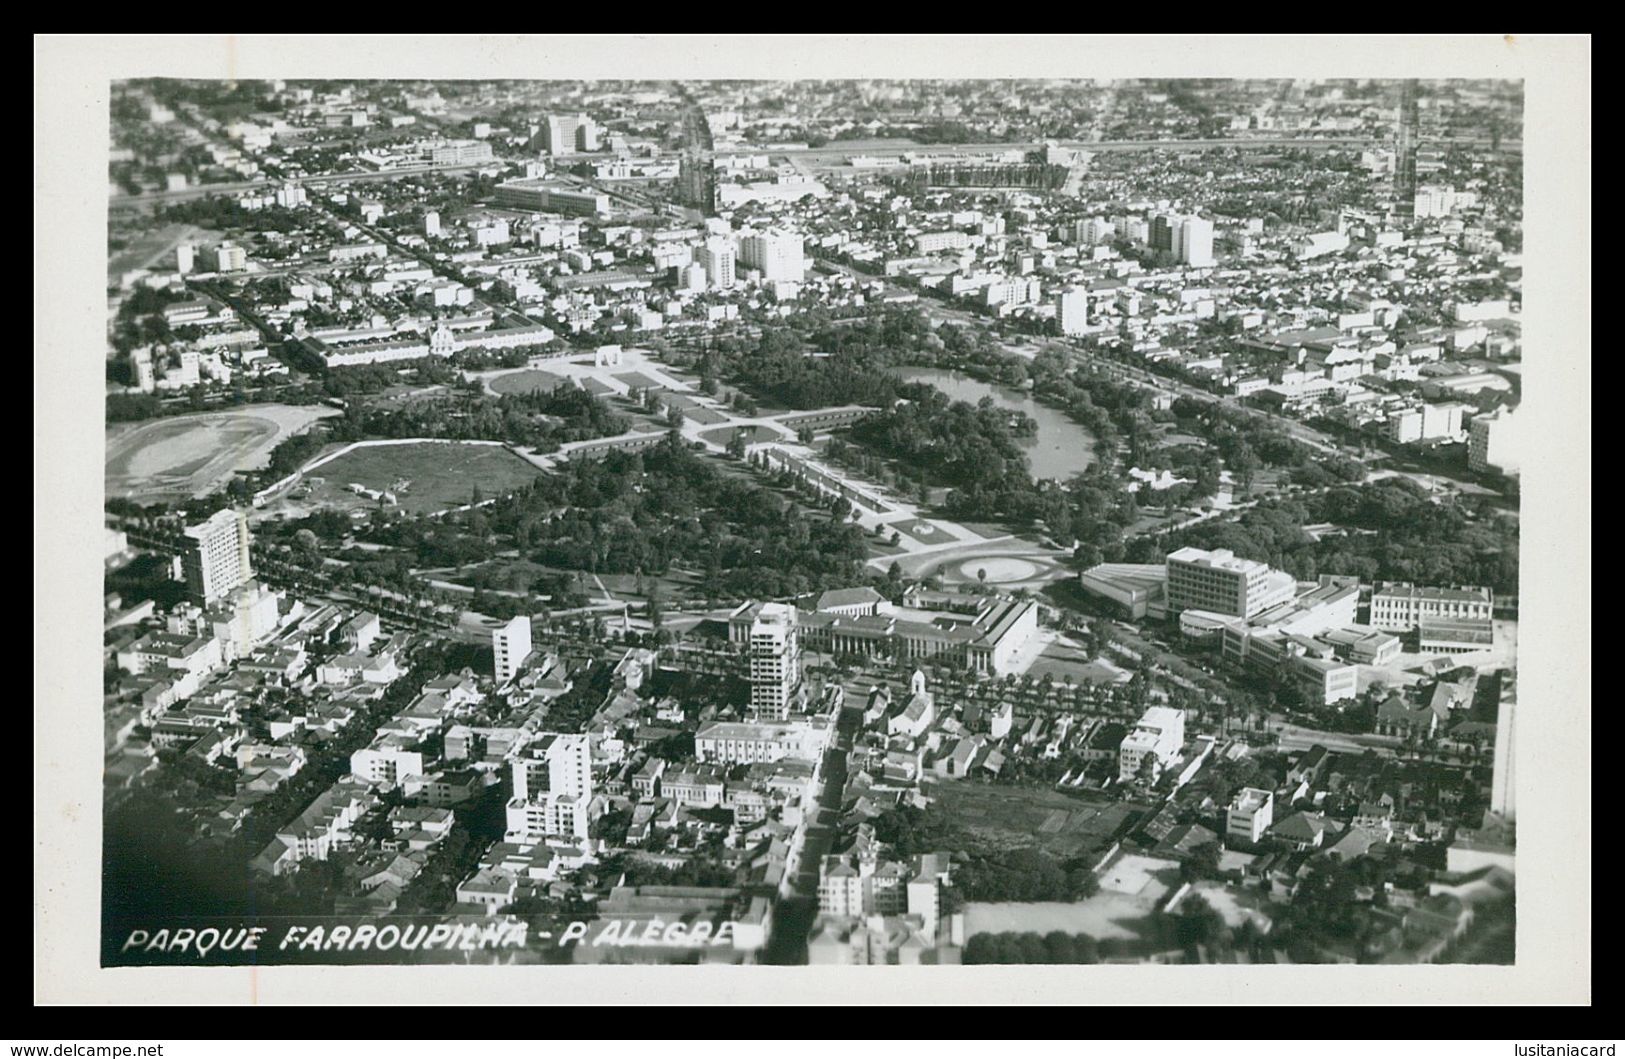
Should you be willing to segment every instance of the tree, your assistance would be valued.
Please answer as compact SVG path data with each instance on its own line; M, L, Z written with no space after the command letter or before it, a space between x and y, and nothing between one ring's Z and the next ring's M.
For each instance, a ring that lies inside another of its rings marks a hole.
M1223 918L1201 894L1191 894L1181 905L1176 930L1176 936L1179 943L1188 947L1194 947L1198 945L1211 946L1220 940L1225 930Z
M647 614L652 630L658 638L662 634L663 610L661 595L661 587L658 581L650 582L647 594Z
M1068 890L1073 901L1086 900L1095 896L1099 893L1100 886L1098 878L1095 873L1084 868L1074 868L1068 875L1067 882Z
M1214 841L1208 841L1197 846L1181 865L1181 875L1186 882L1217 878L1219 873L1219 865L1222 854L1220 846Z

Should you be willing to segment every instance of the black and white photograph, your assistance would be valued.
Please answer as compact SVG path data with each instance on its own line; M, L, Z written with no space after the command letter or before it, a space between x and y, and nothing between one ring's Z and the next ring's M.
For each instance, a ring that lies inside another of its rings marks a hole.
M842 39L753 38L781 72L694 60L667 77L653 38L585 38L593 76L526 58L525 39L431 38L370 38L352 63L341 41L283 60L287 39L221 38L144 39L148 60L82 74L97 85L86 242L94 271L46 296L90 307L51 358L71 365L78 447L72 536L101 611L74 610L73 685L36 684L36 724L75 724L74 756L43 761L83 791L71 813L36 792L36 817L95 832L77 847L87 974L238 968L295 978L312 968L582 968L815 967L832 995L863 966L1124 983L1143 975L1308 979L1337 964L1422 982L1534 967L1534 945L1584 945L1546 992L1589 1002L1589 895L1530 897L1519 877L1559 875L1552 844L1589 843L1589 197L1559 205L1585 243L1532 257L1526 360L1525 184L1540 164L1534 90L1513 37L1399 38L1391 57L1204 74L1204 38L1184 38L1189 70L1137 38L1095 64L1087 41L986 40L1006 73L928 61L937 45L974 53L979 38L855 43L861 70L836 75ZM1589 37L1548 39L1587 64ZM53 588L36 536L36 594Z

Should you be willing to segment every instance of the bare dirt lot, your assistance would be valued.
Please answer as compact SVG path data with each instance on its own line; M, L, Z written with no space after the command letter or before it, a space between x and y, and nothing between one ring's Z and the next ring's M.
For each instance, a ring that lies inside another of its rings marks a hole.
M109 428L106 439L105 481L108 495L148 502L189 498L211 492L238 471L263 468L274 445L304 430L324 416L339 414L326 407L266 404L225 412L201 413Z

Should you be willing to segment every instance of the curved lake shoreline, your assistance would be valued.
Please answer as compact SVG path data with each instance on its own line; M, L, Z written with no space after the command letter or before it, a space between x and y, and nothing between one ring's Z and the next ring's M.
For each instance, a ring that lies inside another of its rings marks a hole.
M985 396L990 397L997 406L1026 414L1037 423L1037 435L1018 439L1028 458L1030 473L1035 480L1048 478L1064 482L1087 469L1096 462L1096 438L1066 413L1014 388L982 381L961 372L939 368L905 368L899 372L904 381L930 383L953 400L977 403Z

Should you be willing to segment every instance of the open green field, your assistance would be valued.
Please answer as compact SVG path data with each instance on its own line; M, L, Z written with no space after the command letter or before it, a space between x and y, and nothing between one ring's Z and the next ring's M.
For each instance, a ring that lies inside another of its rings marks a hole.
M704 431L700 436L706 440L716 444L725 444L732 439L738 430L743 429L747 431L746 442L750 444L784 440L784 433L765 426L754 425L745 428L727 427Z
M540 370L530 369L499 376L489 382L490 389L499 394L511 394L539 392L550 392L569 382L564 377Z
M929 783L926 793L942 805L945 818L954 822L957 837L963 836L963 846L985 849L1012 849L1036 844L1046 852L1064 858L1100 846L1138 812L1119 803L1089 801L1081 797L1049 789L990 785L968 781Z
M370 489L394 492L401 509L415 514L432 513L468 504L476 486L487 500L532 482L539 473L535 467L500 445L421 443L359 447L315 469L307 479L324 479L312 490L311 499L317 503L343 507L371 507L376 503L347 489L353 483Z
M942 544L949 543L957 539L952 534L945 532L923 519L909 519L895 520L887 524L893 529L926 544Z

